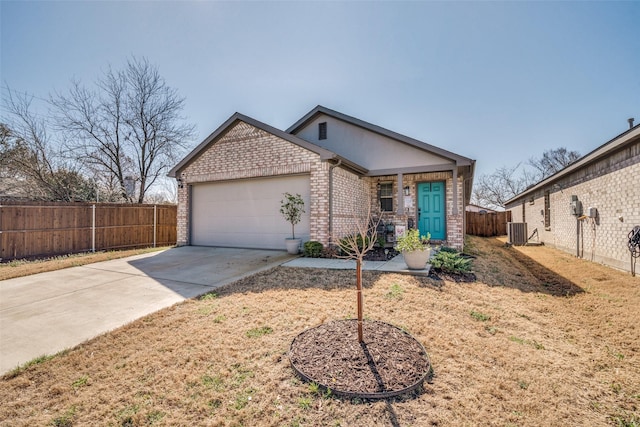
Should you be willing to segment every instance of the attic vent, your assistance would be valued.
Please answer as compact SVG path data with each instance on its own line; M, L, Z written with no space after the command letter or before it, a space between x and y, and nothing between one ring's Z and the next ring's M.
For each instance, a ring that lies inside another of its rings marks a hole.
M325 122L321 122L323 123L319 123L319 140L323 140L327 139L327 123Z

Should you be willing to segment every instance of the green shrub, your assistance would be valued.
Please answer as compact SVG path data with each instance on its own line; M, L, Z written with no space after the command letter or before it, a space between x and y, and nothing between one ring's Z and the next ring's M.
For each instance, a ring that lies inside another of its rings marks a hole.
M403 252L419 251L424 250L430 248L429 242L431 237L429 232L425 235L420 236L419 230L415 229L410 229L398 237L396 245L396 250Z
M446 250L440 250L430 261L433 268L449 273L463 273L471 271L471 259L463 257L459 252L453 252Z
M358 247L359 250L361 250L365 247L369 245L371 239L367 236L363 239L362 235L357 235L356 238L356 243ZM344 252L348 252L348 248L350 247L348 237L344 237L346 238L341 239L339 243L339 246L343 253Z
M452 253L459 253L457 252L459 251L454 248L446 246L442 246L439 250L440 251Z
M304 251L304 256L307 257L317 258L321 256L324 248L321 242L315 241L309 241L304 243L303 247Z

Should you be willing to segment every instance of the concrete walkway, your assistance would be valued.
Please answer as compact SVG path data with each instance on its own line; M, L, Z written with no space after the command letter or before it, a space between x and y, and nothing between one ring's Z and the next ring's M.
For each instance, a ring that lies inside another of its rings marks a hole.
M427 264L426 268L422 270L409 270L404 261L402 255L398 255L388 261L364 261L363 266L363 270L373 270L383 272L389 272L425 276L429 275L431 265ZM316 258L297 258L282 264L285 267L321 268L326 269L356 269L356 264L355 260Z
M50 355L71 347L151 313L179 302L208 292L215 288L290 260L292 256L280 251L200 247L185 246L168 250L28 276L0 282L0 375L43 354Z

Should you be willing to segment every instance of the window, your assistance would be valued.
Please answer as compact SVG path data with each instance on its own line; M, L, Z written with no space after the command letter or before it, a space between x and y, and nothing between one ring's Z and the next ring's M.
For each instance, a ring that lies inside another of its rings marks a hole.
M389 212L393 211L393 183L380 183L379 186L379 195L380 205L381 211L385 212Z
M549 191L545 191L544 196L544 225L546 230L550 230L550 224L551 220L550 213L550 195Z
M327 123L325 122L321 122L323 123L319 123L319 140L323 140L327 139Z

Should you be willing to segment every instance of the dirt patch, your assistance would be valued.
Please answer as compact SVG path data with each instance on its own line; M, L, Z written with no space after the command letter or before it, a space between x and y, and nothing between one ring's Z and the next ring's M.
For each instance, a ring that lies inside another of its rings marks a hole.
M357 319L328 322L303 332L295 338L291 346L289 357L293 366L305 380L321 385L325 391L343 396L367 398L385 398L416 390L426 378L430 371L430 364L425 350L422 345L407 333L386 323L377 321L364 321L362 325L364 341L358 344Z
M301 331L337 320L356 317L355 272L278 268L247 278L219 289L217 294L173 306L71 349L66 354L36 363L23 372L0 379L0 426L60 425L113 425L314 426L318 425L365 426L413 425L426 426L484 425L561 426L567 425L628 426L640 423L640 278L545 247L506 248L502 240L473 238L475 282L453 282L448 277L433 278L364 271L364 314L367 319L384 321L407 331L426 348L435 374L420 395L375 402L326 396L296 377L288 357L290 343Z

